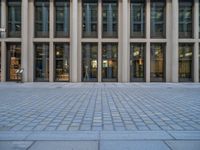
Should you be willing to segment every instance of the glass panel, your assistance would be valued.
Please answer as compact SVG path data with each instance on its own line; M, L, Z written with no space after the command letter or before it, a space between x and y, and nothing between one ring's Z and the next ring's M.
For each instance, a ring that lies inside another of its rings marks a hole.
M16 71L17 73L17 70L21 68L21 45L18 43L11 43L7 44L7 79L8 81L12 81L19 80L19 76L18 78Z
M49 79L49 45L45 43L41 43L39 44L35 44L35 80L38 81L48 81Z
M189 0L187 1L183 1L183 0L179 2L179 38L191 38L193 37L193 33L191 32L193 32L192 27L193 29L193 2Z
M0 46L0 82L1 80L1 44Z
M131 81L145 81L145 44L139 43L133 43L132 45L131 43L130 56L130 77Z
M0 1L0 28L1 26L1 0ZM1 39L1 35L2 35L0 32L0 37Z
M131 37L136 38L146 37L145 36L145 2L140 2L134 1L132 2L131 3L131 11L130 9L131 15L130 13L131 21L130 27L131 31Z
M192 75L193 69L193 60L192 62L193 56L193 44L185 44L181 43L180 45L179 43L179 81L182 82L192 81L193 79L192 80L193 73Z
M96 43L86 43L82 44L82 81L88 81L92 82L93 81L97 81L98 79L98 48Z
M21 35L21 1L19 0L11 1L13 0L8 0L8 22L7 20L8 26L8 37L20 37Z
M70 31L70 3L68 0L67 2L63 1L56 1L55 4L55 13L56 13L55 17L56 23L56 27L55 36L58 37L69 37Z
M118 46L117 44L107 43L102 45L102 81L112 81L110 82L114 81L114 82L118 80L117 77L118 79Z
M82 18L82 29L83 37L97 37L97 27L98 11L98 1L95 2L95 1L91 3L87 2L83 2L83 6L81 7L83 7Z
M69 49L69 44L63 43L59 43L61 44L55 44L55 80L58 81L69 81L70 79L70 62L69 58L70 60Z
M165 44L157 43L155 44L151 44L151 54L150 58L151 57L150 68L151 74L150 72L151 81L155 82L156 81L161 82L165 81Z
M165 7L166 5L164 1L153 0L151 3L151 37L156 38L163 38L165 37L165 33L166 29L164 28L166 28L165 21L166 16L165 15Z
M35 5L35 37L48 37L49 35L49 2L47 1L36 0Z
M102 6L103 6L102 10L103 8L102 20L103 18L102 23L102 31L103 29L102 36L105 38L116 38L118 35L118 6L117 1L108 1L104 0Z

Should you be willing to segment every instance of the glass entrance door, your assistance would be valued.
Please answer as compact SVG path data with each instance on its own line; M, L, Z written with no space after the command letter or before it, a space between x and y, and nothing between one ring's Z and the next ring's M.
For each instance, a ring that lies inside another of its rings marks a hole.
M141 43L133 43L131 44L130 55L130 78L131 82L140 82L145 81L145 44Z
M35 44L35 81L49 81L49 45L46 43L39 43Z
M15 81L19 80L18 76L17 75L17 70L20 69L21 65L21 46L18 42L17 44L15 43L10 43L8 44L7 45L7 74L6 78L7 76L7 81Z
M98 60L97 62L98 56L98 50L97 43L83 43L82 46L82 81L85 82L94 82L98 80L98 66L97 68L98 64Z
M102 45L102 81L105 82L117 82L118 80L118 45L114 43L106 43Z

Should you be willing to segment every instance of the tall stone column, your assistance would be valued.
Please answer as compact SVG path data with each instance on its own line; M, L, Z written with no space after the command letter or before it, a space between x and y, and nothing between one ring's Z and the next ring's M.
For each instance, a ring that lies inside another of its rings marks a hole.
M123 30L122 35L123 36L122 41L122 51L121 49L122 55L122 74L121 72L122 76L122 82L128 82L128 70L129 64L128 52L129 48L128 50L129 45L128 47L129 42L128 37L128 24L129 26L128 21L128 0L122 0L122 22L124 23L120 24L124 27L120 28Z
M172 44L172 51L171 55L172 59L172 82L178 82L179 78L178 80L178 66L179 68L178 59L179 61L178 54L179 49L178 42L178 36L179 32L178 27L179 18L178 20L179 13L178 0L172 0L172 29L174 30L171 30L172 34L171 42Z
M54 34L54 0L50 0L50 9L49 13L50 11L49 20L49 28L50 26L49 30L50 28L49 32L50 34L50 38L49 53L49 81L52 82L54 81L54 46L53 42Z
M101 22L102 18L102 0L99 0L98 3L98 42L99 40L98 45L98 82L101 82L102 78L102 42L101 44L102 31L100 27L101 27L102 21Z
M165 56L166 60L166 82L171 82L172 78L171 77L172 72L171 74L171 65L172 67L171 59L172 61L171 56L172 50L171 39L172 35L170 34L172 34L171 29L172 31L172 18L171 20L172 12L171 14L172 10L172 5L171 0L167 0L166 3L166 41L167 39L166 48L166 58Z
M146 40L147 38L146 47L146 63L145 61L146 67L146 72L145 70L146 76L146 82L150 82L150 33L151 27L150 22L151 18L150 13L151 11L150 0L147 0L146 11Z
M194 36L195 40L194 51L194 60L193 58L194 62L194 82L199 82L199 40L198 42L199 38L199 0L195 0L194 3Z
M1 81L4 82L6 81L6 44L4 40L1 42ZM1 27L6 29L6 0L2 0L1 3ZM6 33L4 32L2 32L1 35L2 38L5 38L6 37Z
M28 50L28 74L29 72L28 76L28 80L29 82L33 82L34 80L34 47L33 43L34 33L34 0L29 0L28 5L29 5L28 12L29 12L28 15L28 19L27 17L28 23L28 45L29 43Z
M6 80L6 46L4 41L2 42L1 43L1 82L5 82Z
M21 34L22 32L21 36L22 40L21 47L21 58L22 68L24 69L23 76L23 81L26 82L28 81L28 71L29 73L28 66L29 62L28 57L28 1L26 0L22 0L22 26L21 30L22 28Z
M71 42L71 46L72 44L71 49L72 47L71 52L71 65L72 63L71 68L72 66L71 71L72 71L71 74L71 81L73 82L77 82L78 77L77 74L77 58L78 54L77 56L78 49L77 51L78 47L78 31L77 33L78 27L78 23L77 25L78 21L78 0L73 0L72 3L72 27L71 27L72 29L71 40L72 38Z

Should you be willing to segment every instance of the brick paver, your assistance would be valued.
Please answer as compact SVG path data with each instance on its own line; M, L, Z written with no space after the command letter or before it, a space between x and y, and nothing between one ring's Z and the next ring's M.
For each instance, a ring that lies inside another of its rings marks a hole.
M0 131L139 131L159 131L163 130L168 131L200 131L200 84L192 84L152 83L26 83L22 84L6 83L0 83Z

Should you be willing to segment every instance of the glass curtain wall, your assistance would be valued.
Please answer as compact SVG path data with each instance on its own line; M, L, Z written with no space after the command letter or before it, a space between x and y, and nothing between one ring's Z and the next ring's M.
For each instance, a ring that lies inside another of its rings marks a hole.
M118 1L116 0L103 0L102 7L103 12L102 15L103 15L102 18L103 19L102 22L102 36L105 38L117 38L118 36Z
M21 0L9 0L7 1L8 11L8 15L7 19L9 20L7 20L8 28L7 26L8 30L8 37L21 37Z
M114 43L104 43L102 46L102 81L114 82L118 81L118 45Z
M165 0L151 0L151 37L154 38L165 38L166 32L166 5Z
M7 70L7 76L6 74L7 81L15 81L20 80L20 79L17 74L17 70L21 68L21 44L19 43L7 43L7 49L6 53L7 57L7 68L6 66Z
M35 81L49 81L49 44L47 43L36 43L35 46Z
M70 81L70 57L69 44L65 43L56 43L55 46L55 81Z
M82 35L83 37L92 38L97 37L97 28L98 30L97 26L98 20L97 22L98 18L98 0L83 0L82 3Z
M35 37L44 38L42 37L46 38L44 37L49 37L49 0L35 0Z
M161 43L153 43L152 45L151 43L151 48L150 61L151 59L150 64L150 78L151 82L164 82L165 80L165 72L166 74L165 69L165 44Z
M63 38L64 37L69 37L70 33L70 1L68 0L56 0L55 3L55 37L59 37Z
M130 34L131 38L144 38L145 36L145 0L131 0L130 7L130 15L131 19L130 22L131 20L130 27Z
M182 82L188 82L193 81L193 44L189 44L181 43L179 45L179 81Z
M179 0L179 38L192 38L193 36L193 1L191 0Z
M145 44L141 43L133 43L131 44L130 55L130 79L133 83L133 81L138 82L146 81L145 80Z
M98 81L98 48L97 43L83 43L82 46L82 81L85 82L93 82Z

